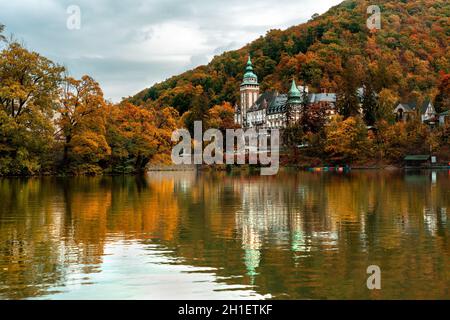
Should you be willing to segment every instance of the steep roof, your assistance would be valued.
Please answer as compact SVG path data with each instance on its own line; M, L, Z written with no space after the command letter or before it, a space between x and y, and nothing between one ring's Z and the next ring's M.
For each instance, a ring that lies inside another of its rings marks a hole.
M256 102L254 103L248 111L249 112L260 110L264 108L268 108L272 103L275 99L278 94L276 91L269 91L260 95Z
M421 114L425 114L429 106L431 102L432 101L428 98L424 100L422 104L418 105L417 101L401 102L399 104L396 109L401 108L402 108L407 112L412 112L418 110Z
M245 72L243 79L243 85L248 84L256 84L258 83L258 79L257 75L253 72L253 66L251 61L251 57L249 55L248 59Z
M414 111L416 107L415 103L410 102L408 103L402 102L404 103L399 103L399 104L396 109L402 109L406 112L412 112Z
M275 91L269 91L264 93L259 97L255 103L247 112L252 112L257 111L263 109L267 109L267 113L270 114L282 113L286 111L286 104L291 103L290 98L288 94L280 94ZM316 94L308 94L308 99L310 104L315 103L323 102L332 103L336 103L336 93L322 93ZM299 101L301 104L302 98L300 91L297 89L300 94Z
M403 159L406 161L426 161L430 159L430 155L408 155Z
M301 93L297 86L294 79L292 81L291 87L288 93L288 103L295 104L300 104L302 101L301 97L302 97Z
M427 110L429 105L430 105L431 101L428 97L423 103L420 110L423 115Z

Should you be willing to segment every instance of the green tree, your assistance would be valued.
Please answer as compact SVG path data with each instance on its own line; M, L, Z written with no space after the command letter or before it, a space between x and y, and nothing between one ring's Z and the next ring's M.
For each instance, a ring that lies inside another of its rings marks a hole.
M361 85L361 64L359 58L353 57L345 60L344 66L341 74L338 78L337 103L337 107L340 114L346 118L353 117L359 115L360 111L360 98L358 94L358 90Z
M286 148L289 154L290 161L294 162L298 159L300 152L299 147L303 144L304 140L304 133L300 124L301 123L293 123L284 129L282 135L282 143Z
M209 99L206 93L203 92L195 97L192 103L192 109L186 114L184 118L185 124L187 128L193 136L194 130L194 121L201 121L203 124L203 130L206 130L209 119L208 115L209 107Z
M442 74L441 77L441 82L438 88L438 93L435 100L435 104L436 112L441 113L450 110L450 74Z
M367 125L372 126L380 119L379 109L379 105L377 99L377 95L372 86L370 79L364 84L363 88L362 101L362 106L364 119Z

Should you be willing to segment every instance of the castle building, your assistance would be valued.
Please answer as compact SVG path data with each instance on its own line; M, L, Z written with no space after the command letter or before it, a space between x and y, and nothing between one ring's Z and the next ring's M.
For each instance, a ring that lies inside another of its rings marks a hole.
M336 93L330 93L326 92L318 93L310 93L307 86L297 86L293 79L288 94L281 94L274 90L270 90L261 94L257 76L254 71L250 56L249 56L240 90L240 105L235 106L235 124L243 128L270 129L282 129L299 121L304 108L310 108L313 106L319 106L325 113L328 120L338 115L336 106L337 98ZM396 116L397 121L407 121L419 115L422 122L431 125L443 125L450 121L448 113L438 114L430 100L426 99L420 106L415 102L399 103L393 112ZM361 106L360 112L362 115L362 99L364 92L364 88L359 88L357 92Z
M308 87L297 86L294 79L292 81L291 88L287 94L281 94L276 91L268 91L260 94L259 88L258 77L254 72L252 63L249 57L242 83L240 87L240 105L235 107L235 123L244 128L273 129L280 129L298 121L303 107L315 104L325 105L329 116L336 114L335 110L336 106L336 94L332 93L321 93L319 94L309 93ZM302 101L307 98L306 104Z

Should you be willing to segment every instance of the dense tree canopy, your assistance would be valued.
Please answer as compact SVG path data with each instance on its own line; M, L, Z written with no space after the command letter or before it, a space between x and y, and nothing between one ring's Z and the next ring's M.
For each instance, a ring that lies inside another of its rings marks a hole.
M381 30L369 30L366 26L368 6L375 3L365 0L347 0L322 15L315 15L309 22L283 30L273 30L239 50L227 52L214 58L208 65L199 67L155 85L128 99L136 104L149 104L157 107L169 104L183 115L184 122L191 130L193 121L200 120L207 121L207 109L227 101L232 105L239 103L239 89L247 57L251 53L255 71L260 81L261 91L274 90L286 92L293 77L308 85L311 92L327 91L337 93L337 106L344 119L325 125L324 111L319 104L305 108L299 125L288 128L284 134L286 143L293 148L303 144L303 154L309 156L307 161L312 162L312 156L322 163L338 162L381 161L400 163L404 154L418 152L438 143L441 150L445 149L445 129L433 131L419 122L414 125L394 124L394 107L401 101L423 101L427 97L435 98L437 110L441 112L449 109L448 76L450 69L450 52L448 48L450 37L450 2L443 0L415 0L411 1L381 0L376 3L381 8L382 20ZM364 125L373 127L374 131L367 131Z
M110 107L109 117L107 128L107 139L112 148L112 152L111 163L113 172L127 173L137 171L141 172L145 170L146 165L152 161L158 163L168 162L170 155L172 143L171 138L172 133L177 127L178 112L172 108L155 109L151 107L138 107L128 102L124 102L116 106Z
M124 103L116 105L105 101L100 85L92 78L86 75L79 80L64 75L64 68L34 52L29 51L17 43L11 41L0 53L0 175L28 175L52 173L67 174L100 174L104 172L123 173L142 172L150 162L168 162L172 145L171 138L172 131L178 127L179 121L178 112L171 107L157 108L150 106L135 106L129 103Z
M438 95L437 95L435 103L436 111L440 113L445 112L450 110L450 74L448 73L446 74L442 73L441 76L441 82L438 88Z
M319 104L304 107L299 123L284 131L286 146L291 149L296 161L306 156L308 163L352 163L376 161L398 164L406 153L431 152L449 158L449 125L431 129L417 118L407 123L394 123L392 110L399 101L424 101L425 96L434 98L437 112L449 111L450 37L449 2L445 0L377 1L382 11L382 30L371 31L366 27L368 0L346 0L323 15L314 17L308 22L283 31L273 30L239 50L227 52L214 58L210 63L157 84L118 104L105 101L100 85L87 75L78 80L67 76L63 67L13 41L5 41L3 34L4 27L0 24L0 134L0 175L129 173L142 172L150 163L169 163L172 131L182 126L192 131L195 121L202 121L204 130L211 128L225 129L234 127L234 105L239 102L239 88L248 54L252 55L255 71L259 77L262 92L271 89L286 93L292 77L309 86L311 93L324 90L337 93L337 106L342 116L330 122L323 106Z
M105 113L106 109L106 103L104 100L102 91L99 85L95 80L88 76L83 76L81 80L77 80L69 77L65 79L62 89L59 110L58 108L59 116L57 122L64 140L63 167L72 167L75 172L79 170L84 173L89 172L94 173L101 170L99 166L101 161L105 160L108 155L112 152L106 140L106 117Z
M46 169L49 151L52 147L52 139L54 128L52 120L54 114L63 68L38 54L27 50L17 43L12 43L0 53L0 77L1 81L0 90L0 174L32 174Z

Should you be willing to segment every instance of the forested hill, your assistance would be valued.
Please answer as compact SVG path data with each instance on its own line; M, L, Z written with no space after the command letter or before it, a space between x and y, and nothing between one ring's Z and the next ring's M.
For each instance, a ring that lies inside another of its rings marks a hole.
M286 92L293 76L301 82L305 82L314 90L326 89L337 91L348 73L355 82L370 82L378 93L384 91L392 99L413 99L436 95L440 80L450 69L450 51L447 46L450 41L450 2L445 0L348 0L332 8L325 14L313 17L306 23L283 30L273 30L239 50L227 52L214 58L209 64L173 77L139 93L130 99L132 103L141 104L145 102L159 106L172 106L182 113L193 108L200 100L210 106L227 101L233 104L237 102L239 89L248 53L252 56L255 71L259 77L262 91L271 88ZM367 7L375 4L381 8L382 20L381 30L372 33L365 25L368 18Z

